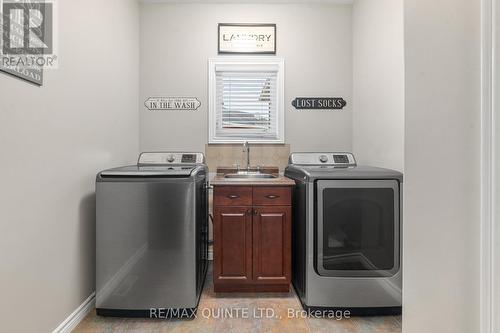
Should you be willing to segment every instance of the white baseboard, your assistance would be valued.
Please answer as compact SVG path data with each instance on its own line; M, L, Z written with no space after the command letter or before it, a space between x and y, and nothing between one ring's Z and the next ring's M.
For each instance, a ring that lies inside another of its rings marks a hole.
M54 329L52 333L70 333L83 319L95 306L95 292L93 292L76 310L72 313L55 329Z

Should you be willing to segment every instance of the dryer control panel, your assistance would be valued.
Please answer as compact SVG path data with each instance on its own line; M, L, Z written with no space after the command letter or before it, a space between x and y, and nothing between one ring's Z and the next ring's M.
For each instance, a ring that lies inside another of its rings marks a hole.
M289 158L289 164L302 165L320 165L340 167L345 167L356 166L356 161L352 153L330 152L323 153L292 153Z
M181 164L201 164L205 162L204 155L201 153L179 152L145 152L140 154L137 166L152 165L158 165Z

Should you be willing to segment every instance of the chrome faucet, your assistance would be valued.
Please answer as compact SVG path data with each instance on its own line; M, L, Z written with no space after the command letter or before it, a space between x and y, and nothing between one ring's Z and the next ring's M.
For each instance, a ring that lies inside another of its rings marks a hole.
M247 172L250 171L250 147L248 141L245 141L243 144L243 151L244 153L246 150L247 155L247 168L246 166Z

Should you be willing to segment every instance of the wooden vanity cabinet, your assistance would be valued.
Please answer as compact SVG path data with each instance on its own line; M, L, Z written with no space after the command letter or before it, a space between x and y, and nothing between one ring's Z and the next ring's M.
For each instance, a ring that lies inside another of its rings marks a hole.
M291 273L291 188L282 186L214 186L214 288L216 292L243 292L247 291L262 292L289 292Z
M231 206L216 206L214 209L214 249L213 260L214 281L216 292L218 283L228 285L249 284L252 280L252 219L251 208L247 207Z

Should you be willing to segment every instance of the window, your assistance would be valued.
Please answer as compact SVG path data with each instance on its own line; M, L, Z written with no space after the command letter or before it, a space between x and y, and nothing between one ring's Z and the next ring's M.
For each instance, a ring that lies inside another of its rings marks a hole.
M284 143L283 82L283 71L284 63L282 59L262 57L256 58L224 58L209 59L209 143L233 143L246 141L261 143Z

